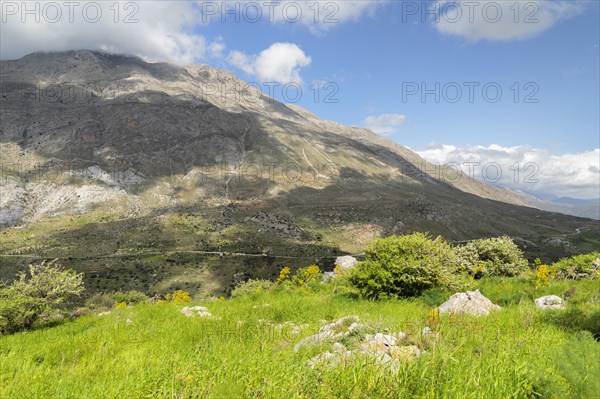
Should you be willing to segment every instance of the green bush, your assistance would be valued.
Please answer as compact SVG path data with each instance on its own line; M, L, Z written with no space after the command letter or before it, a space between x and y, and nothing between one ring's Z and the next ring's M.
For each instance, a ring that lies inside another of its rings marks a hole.
M274 285L274 283L268 280L254 279L249 280L239 284L233 289L231 293L231 297L234 298L245 296L255 296L271 289Z
M53 261L49 262L43 261L39 264L31 264L28 269L28 273L20 272L17 279L13 282L12 287L21 294L30 298L41 299L46 306L51 307L57 307L77 297L84 291L83 282L83 274L78 274L72 270L65 270Z
M458 264L451 246L440 237L433 239L427 234L421 233L415 233L411 235L389 237L372 241L365 250L366 260L358 263L348 274L348 281L353 287L357 288L362 296L371 299L378 299L388 297L394 298L420 295L424 290L439 287L455 288L459 281L455 274Z
M86 307L94 310L105 309L111 309L114 307L115 301L111 296L107 294L102 293L100 294L96 294L86 300L85 303Z
M454 250L459 259L462 269L467 271L476 278L487 276L515 276L519 275L527 270L528 264L527 260L524 258L523 253L510 237L498 237L494 238L475 240L471 241L464 245L455 247Z
M574 256L569 258L562 259L552 265L556 268L557 273L556 278L574 279L595 278L600 278L600 251L587 254Z
M109 294L110 297L114 303L120 303L124 302L129 305L146 302L149 299L147 295L138 291L132 290L127 292L120 292L120 291Z
M0 333L6 334L30 328L40 318L52 319L51 315L55 314L71 300L83 293L83 276L71 270L64 270L53 261L29 265L28 273L21 272L11 286L0 288Z
M292 285L296 287L311 286L321 282L323 275L318 265L313 264L307 267L298 269L294 274L291 280Z
M45 308L43 302L39 299L28 297L10 287L7 287L0 290L0 334L9 334L30 328L40 314L42 314Z

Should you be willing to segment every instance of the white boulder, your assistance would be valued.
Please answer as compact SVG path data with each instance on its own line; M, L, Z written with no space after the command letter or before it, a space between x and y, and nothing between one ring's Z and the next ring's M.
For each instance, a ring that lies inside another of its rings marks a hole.
M181 310L181 314L182 313L187 317L197 316L201 318L211 318L212 314L209 312L207 308L200 306L196 306L194 307L185 307Z
M492 311L501 309L501 307L492 303L489 299L482 295L479 290L474 291L469 291L455 294L447 301L439 307L440 314L452 313L453 314L467 314L475 316L480 316L487 315Z
M535 299L535 303L538 308L543 309L561 309L565 307L564 301L559 297L555 295L548 295L550 296L545 296Z
M340 267L343 272L345 272L354 267L357 262L357 259L351 256L342 256L336 258L335 265Z
M354 267L357 262L357 259L351 256L342 256L336 258L335 264L340 270L341 268L341 273L339 274L335 271L329 272L325 272L322 277L322 283L326 283L340 276L340 274L344 273Z

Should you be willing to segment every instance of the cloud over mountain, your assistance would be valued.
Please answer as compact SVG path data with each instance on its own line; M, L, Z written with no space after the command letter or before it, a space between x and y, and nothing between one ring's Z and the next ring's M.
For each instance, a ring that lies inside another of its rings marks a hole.
M374 132L381 135L389 135L395 133L397 128L404 123L407 119L405 115L399 114L384 114L380 115L373 115L366 118L364 122L364 126Z
M300 70L304 67L308 66L312 62L312 58L306 54L298 45L291 43L274 43L268 48L264 50L259 54L250 56L240 51L233 51L229 54L228 59L229 63L248 74L258 78L262 82L276 82L281 84L294 83L301 84L302 80L300 74Z
M508 187L512 189L538 194L553 194L557 196L567 196L581 198L599 198L598 185L600 178L600 149L596 149L579 153L553 154L547 149L524 146L504 147L499 145L481 146L458 146L442 144L433 144L424 150L416 152L428 161L433 163L446 164L453 167L459 167L466 173L478 179Z

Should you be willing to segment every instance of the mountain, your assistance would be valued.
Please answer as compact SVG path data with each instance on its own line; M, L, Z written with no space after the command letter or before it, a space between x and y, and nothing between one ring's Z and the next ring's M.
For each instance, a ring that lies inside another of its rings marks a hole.
M540 197L525 193L520 192L521 196L528 205L540 209L552 212L556 212L574 216L584 217L592 219L600 220L600 198L592 199L579 199L568 197Z
M323 120L298 106L282 104L248 86L229 72L202 65L179 67L162 63L148 63L138 58L84 50L55 53L34 53L17 60L1 61L0 160L2 167L0 208L2 277L10 277L32 257L58 257L83 272L92 288L135 288L151 291L190 286L212 293L223 289L233 274L272 275L282 264L299 265L315 260L326 266L339 254L361 252L368 240L386 234L428 231L454 241L507 234L516 237L532 256L543 252L555 257L579 251L576 246L596 245L598 222L533 209L515 193L478 182L454 171L429 164L413 152L370 131Z

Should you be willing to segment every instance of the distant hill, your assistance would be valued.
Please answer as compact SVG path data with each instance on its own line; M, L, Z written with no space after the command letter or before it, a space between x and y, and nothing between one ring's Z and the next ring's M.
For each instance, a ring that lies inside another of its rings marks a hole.
M523 198L529 205L546 211L563 213L564 214L600 220L600 198L592 199L579 199L568 197L562 197L556 198L549 197L545 198L541 198L528 194L522 193Z

